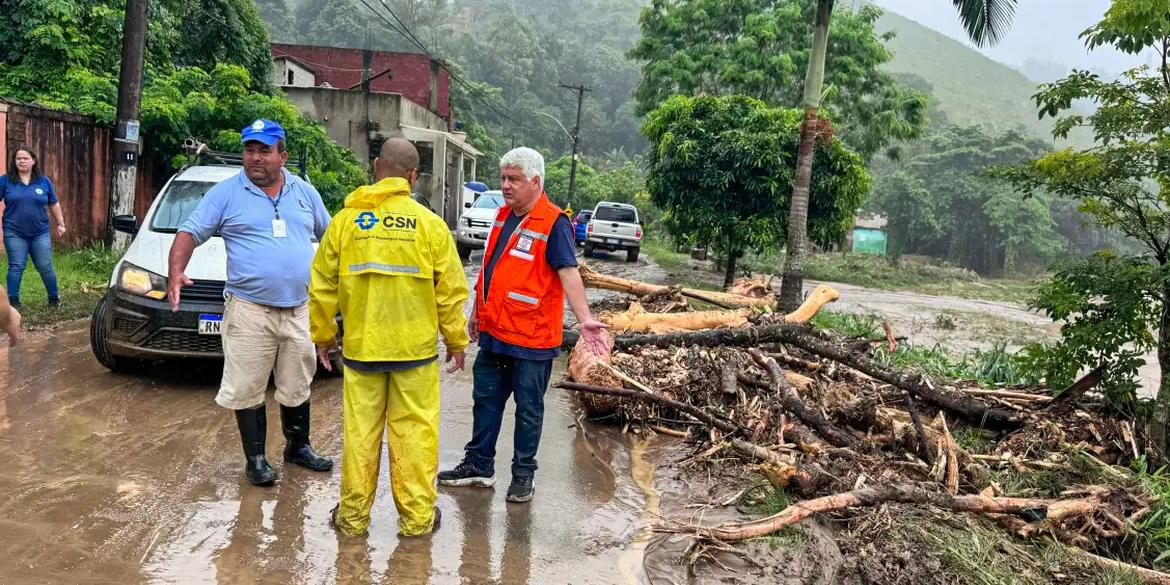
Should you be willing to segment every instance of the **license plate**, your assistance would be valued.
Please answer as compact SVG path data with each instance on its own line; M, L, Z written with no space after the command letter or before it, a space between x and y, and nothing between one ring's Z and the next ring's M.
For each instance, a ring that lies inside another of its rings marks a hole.
M198 334L203 335L221 335L222 315L212 314L199 314L199 321Z
M605 242L611 244L618 244L620 240L613 238L607 238L606 237Z

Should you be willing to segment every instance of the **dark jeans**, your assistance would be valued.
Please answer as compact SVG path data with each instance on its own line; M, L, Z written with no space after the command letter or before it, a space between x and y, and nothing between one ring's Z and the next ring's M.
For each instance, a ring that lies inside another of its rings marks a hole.
M512 477L533 477L537 468L536 456L541 435L544 411L544 397L551 373L553 360L525 360L481 349L478 354L473 367L474 390L473 435L465 449L469 461L484 471L494 474L496 445L506 404L510 395L514 397L516 405L516 419L512 468Z
M25 238L18 235L5 232L3 240L8 258L8 267L6 281L7 289L10 300L18 302L23 275L30 256L44 283L49 299L58 299L59 295L57 278L52 264L51 241L49 233L31 238Z

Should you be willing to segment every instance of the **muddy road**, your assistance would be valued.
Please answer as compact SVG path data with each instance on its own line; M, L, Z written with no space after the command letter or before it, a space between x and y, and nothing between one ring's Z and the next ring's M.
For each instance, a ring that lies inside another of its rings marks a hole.
M269 398L268 455L281 476L274 488L250 487L242 476L243 459L234 417L213 402L222 367L215 363L167 363L145 376L116 375L104 370L90 355L86 322L26 336L20 348L0 349L0 450L7 460L0 484L0 582L9 583L634 583L644 583L643 550L649 538L647 504L658 500L652 489L654 472L633 435L579 420L570 395L554 389L548 392L536 496L529 506L506 504L513 419L510 407L499 445L498 481L495 490L440 489L438 505L444 511L442 528L430 538L398 540L385 460L369 538L341 538L328 525L328 511L337 502L340 465L325 475L283 464L278 408ZM456 465L471 429L471 376L469 371L442 375L440 468ZM341 379L318 379L313 386L313 441L320 452L337 457L341 448ZM621 273L643 277L657 267L594 260ZM473 280L478 270L477 255L467 273ZM563 358L553 376L561 377Z
M938 345L954 355L990 350L1000 343L1012 352L1031 342L1054 342L1060 339L1060 326L1045 315L1017 303L967 299L956 297L928 295L907 291L882 290L830 282L841 294L840 299L828 307L832 311L877 315L891 323L896 335L906 336L912 344L930 346ZM1156 395L1161 376L1155 351L1145 355L1145 365L1139 369L1140 390L1144 396L1152 397ZM821 282L805 281L806 292Z

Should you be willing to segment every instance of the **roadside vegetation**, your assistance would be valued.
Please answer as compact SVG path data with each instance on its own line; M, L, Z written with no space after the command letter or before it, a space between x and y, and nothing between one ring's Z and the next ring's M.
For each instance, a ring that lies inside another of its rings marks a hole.
M21 312L25 326L34 328L54 325L73 320L87 318L91 315L96 302L105 293L112 269L121 255L101 245L94 245L81 249L54 253L54 265L58 279L62 305L56 310L48 308L46 291L39 275L30 261L23 277L21 295ZM7 255L0 255L0 263L7 267Z

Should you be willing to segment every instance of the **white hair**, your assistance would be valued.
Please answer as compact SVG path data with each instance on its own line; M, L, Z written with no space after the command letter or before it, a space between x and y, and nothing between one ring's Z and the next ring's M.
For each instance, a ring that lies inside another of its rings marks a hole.
M527 179L530 180L534 177L539 176L543 185L543 181L545 170L545 164L544 157L537 151L531 148L525 147L518 147L507 152L500 158L499 166L502 171L505 167L517 167L521 169Z

